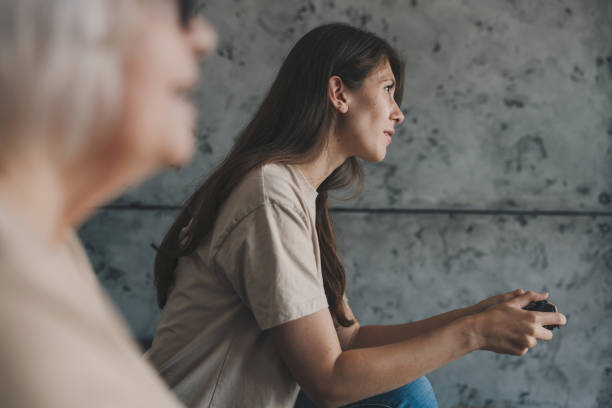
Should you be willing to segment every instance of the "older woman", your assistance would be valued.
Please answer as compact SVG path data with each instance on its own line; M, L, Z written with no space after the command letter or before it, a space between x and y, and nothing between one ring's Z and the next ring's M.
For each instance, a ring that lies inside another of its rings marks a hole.
M1 0L0 5L0 203L0 325L3 331L0 342L0 407L177 407L177 401L141 358L124 325L99 286L73 230L91 214L92 210L161 166L182 164L192 156L194 109L184 97L197 80L196 56L209 52L214 42L214 33L202 20L185 18L186 2L170 1L68 0Z

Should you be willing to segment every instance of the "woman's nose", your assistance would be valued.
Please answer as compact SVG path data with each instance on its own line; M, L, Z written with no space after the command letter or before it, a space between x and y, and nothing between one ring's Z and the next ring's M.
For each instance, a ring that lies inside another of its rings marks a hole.
M403 113L395 101L394 106L394 108L391 115L391 119L397 123L395 124L399 124L403 122L404 118L405 118Z
M199 59L211 53L215 49L217 41L217 35L213 27L205 19L200 16L195 16L189 22L187 28L187 38L192 51Z

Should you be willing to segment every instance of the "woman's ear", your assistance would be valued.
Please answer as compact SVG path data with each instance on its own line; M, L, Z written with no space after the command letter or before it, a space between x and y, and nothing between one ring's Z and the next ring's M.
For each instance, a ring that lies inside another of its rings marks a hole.
M329 78L328 87L328 96L333 107L341 113L344 114L348 112L348 97L347 90L342 80L339 76L333 76Z

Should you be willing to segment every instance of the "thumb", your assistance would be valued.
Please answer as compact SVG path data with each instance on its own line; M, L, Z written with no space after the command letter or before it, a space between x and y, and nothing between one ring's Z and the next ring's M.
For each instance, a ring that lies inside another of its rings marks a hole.
M540 292L528 291L514 298L511 302L517 306L521 308L526 307L529 303L533 302L547 299L549 295L547 292Z

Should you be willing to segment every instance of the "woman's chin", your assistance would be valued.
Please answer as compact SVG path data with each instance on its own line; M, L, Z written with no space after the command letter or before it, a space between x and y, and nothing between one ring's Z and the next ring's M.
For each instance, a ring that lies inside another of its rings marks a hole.
M386 148L385 148L380 151L376 152L371 152L370 154L359 156L361 159L369 163L377 163L383 161L386 156L387 151Z
M195 153L195 141L192 135L191 137L190 135L189 140L185 140L180 143L178 143L174 146L172 146L172 150L168 152L165 156L164 164L168 166L177 167L181 167L189 163L193 157Z

